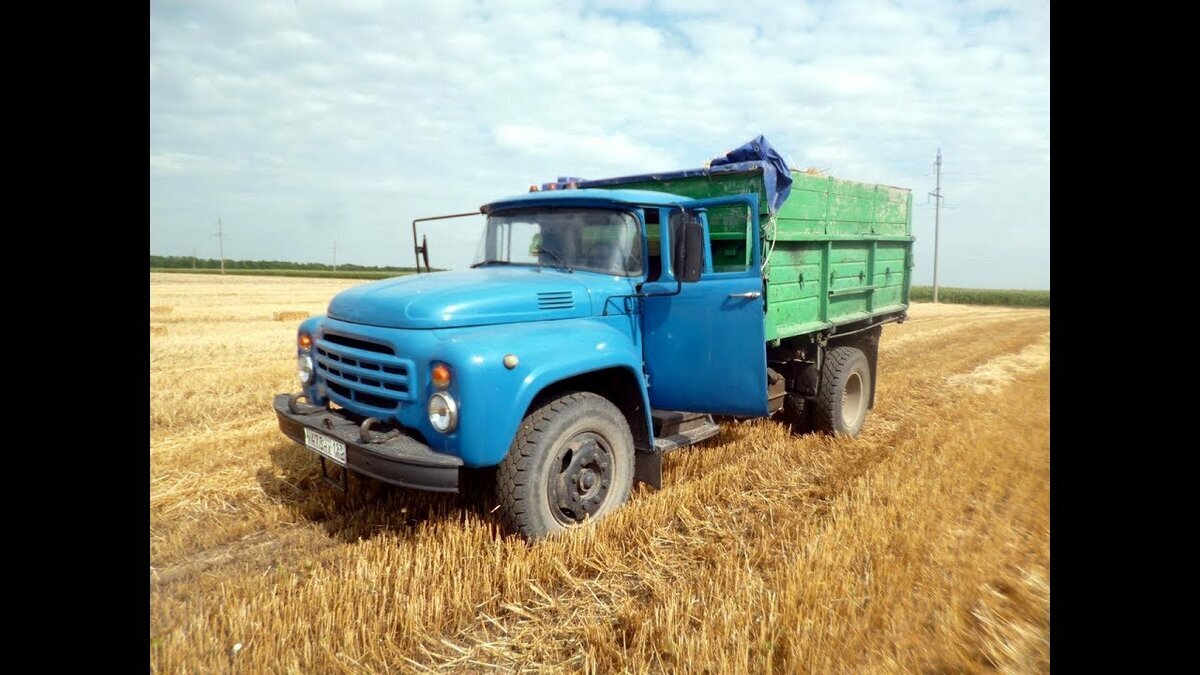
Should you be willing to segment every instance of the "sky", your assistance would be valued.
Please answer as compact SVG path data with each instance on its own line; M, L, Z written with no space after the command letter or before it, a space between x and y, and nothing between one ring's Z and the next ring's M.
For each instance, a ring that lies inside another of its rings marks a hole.
M218 257L217 220L222 222L226 258L334 262L351 264L412 266L411 219L467 211L559 176L595 178L695 168L762 133L794 168L816 167L835 177L909 188L913 192L914 284L930 284L933 277L935 154L943 152L939 282L947 286L1048 289L1050 212L1049 2L1009 2L597 0L586 2L314 0L185 2L154 0L150 13L150 254ZM482 216L423 224L434 267L463 269L472 261Z

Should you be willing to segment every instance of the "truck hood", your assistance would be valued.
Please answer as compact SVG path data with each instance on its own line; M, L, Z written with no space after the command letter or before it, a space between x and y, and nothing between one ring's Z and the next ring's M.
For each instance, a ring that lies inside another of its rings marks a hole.
M583 274L536 267L487 267L467 271L418 274L372 282L340 292L329 304L328 315L339 320L382 327L426 329L537 321L588 316L592 313L588 285L579 279Z

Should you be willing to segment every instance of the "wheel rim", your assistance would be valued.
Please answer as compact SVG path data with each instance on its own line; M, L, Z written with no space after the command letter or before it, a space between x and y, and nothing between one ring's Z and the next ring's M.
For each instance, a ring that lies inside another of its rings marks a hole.
M551 510L556 520L565 525L579 524L590 516L594 517L602 510L611 487L613 472L613 454L609 445L604 438L594 432L580 432L569 439L558 451L549 478L548 494Z
M853 371L847 378L843 391L841 408L843 425L847 429L854 429L865 407L865 392L862 378L859 372Z

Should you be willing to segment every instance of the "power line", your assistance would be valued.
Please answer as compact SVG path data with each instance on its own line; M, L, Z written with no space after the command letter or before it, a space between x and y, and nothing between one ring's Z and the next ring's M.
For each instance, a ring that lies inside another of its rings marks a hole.
M219 250L221 262L221 274L224 275L225 271L223 251L223 241L226 235L223 234L223 225L220 216L218 219L218 233L214 235L219 239Z
M936 168L936 187L935 191L929 194L935 197L935 238L932 299L934 303L938 303L938 259L940 224L940 213L943 196L940 189L941 181L941 176L942 156L940 146L937 151L937 155L935 164Z

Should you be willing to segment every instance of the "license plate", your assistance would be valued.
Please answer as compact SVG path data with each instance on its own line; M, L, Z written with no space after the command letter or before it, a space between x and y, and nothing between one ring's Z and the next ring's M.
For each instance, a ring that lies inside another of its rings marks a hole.
M321 434L306 428L305 429L305 445L309 448L332 460L342 466L346 466L346 447L344 443Z

